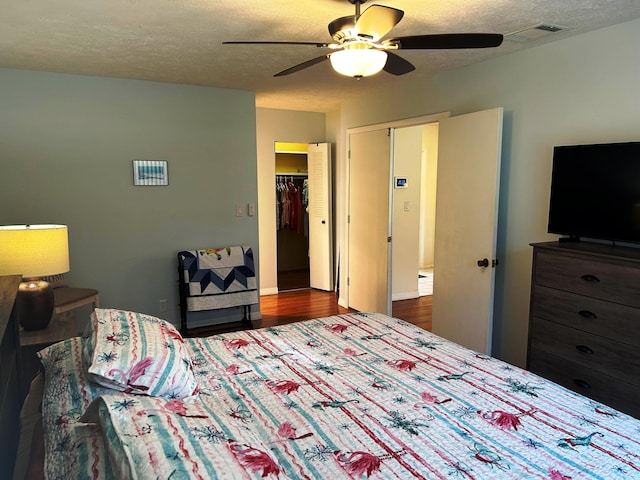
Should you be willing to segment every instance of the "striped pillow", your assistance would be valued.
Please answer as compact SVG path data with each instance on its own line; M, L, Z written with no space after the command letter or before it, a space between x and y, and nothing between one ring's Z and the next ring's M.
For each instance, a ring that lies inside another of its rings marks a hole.
M172 324L162 319L139 313L113 309L95 309L85 333L86 338L83 355L88 377L94 382L110 388L128 393L174 398L182 398L197 394L197 386L188 354L182 337Z

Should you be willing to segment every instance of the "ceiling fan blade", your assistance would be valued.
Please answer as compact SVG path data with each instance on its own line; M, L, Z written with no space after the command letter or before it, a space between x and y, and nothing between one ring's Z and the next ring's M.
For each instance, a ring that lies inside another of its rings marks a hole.
M387 50L387 61L383 69L386 72L397 76L402 75L409 73L415 69L414 65L405 59Z
M329 44L322 42L310 42L288 41L226 41L221 43L224 44L250 45L258 44L275 45L310 45L315 46L319 48L328 48Z
M378 5L371 5L361 14L356 23L356 32L360 35L369 37L376 41L383 37L403 18L404 11L390 7Z
M497 47L503 42L503 35L499 34L485 33L459 33L457 34L443 34L421 35L401 37L390 39L384 42L385 45L393 44L397 45L399 49L456 49Z
M341 31L349 30L354 28L356 24L356 18L354 14L349 16L341 17L334 20L328 24L328 29L331 37L335 38L336 33L343 32Z
M329 58L329 54L328 54L309 60L294 66L275 74L274 77L285 76L302 70L322 62Z

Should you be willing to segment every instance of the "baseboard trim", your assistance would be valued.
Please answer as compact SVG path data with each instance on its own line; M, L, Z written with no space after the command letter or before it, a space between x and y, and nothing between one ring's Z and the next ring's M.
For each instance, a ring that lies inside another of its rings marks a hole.
M274 295L279 293L277 286L272 288L270 288L260 289L260 296L269 295Z
M417 291L405 292L404 292L392 294L392 301L404 300L413 299L419 298L419 291L415 290Z

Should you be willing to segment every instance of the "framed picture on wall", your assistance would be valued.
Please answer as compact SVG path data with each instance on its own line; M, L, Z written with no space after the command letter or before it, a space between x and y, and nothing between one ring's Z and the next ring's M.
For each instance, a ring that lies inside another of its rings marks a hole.
M141 186L164 186L168 185L168 162L165 160L133 160L133 173L134 185Z

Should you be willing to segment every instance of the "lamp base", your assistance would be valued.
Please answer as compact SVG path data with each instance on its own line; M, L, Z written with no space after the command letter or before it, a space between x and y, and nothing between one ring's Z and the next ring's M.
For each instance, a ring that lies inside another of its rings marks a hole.
M16 299L18 321L25 330L38 330L47 328L52 317L54 308L54 299L53 290L51 286L48 282L37 279L29 278L25 278L19 286Z

